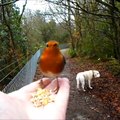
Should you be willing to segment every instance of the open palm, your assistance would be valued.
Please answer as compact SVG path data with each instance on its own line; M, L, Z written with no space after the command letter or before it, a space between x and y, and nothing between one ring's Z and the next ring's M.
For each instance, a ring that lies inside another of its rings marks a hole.
M69 80L66 78L59 78L58 81L59 81L59 85L60 87L58 92L55 96L55 101L43 107L38 107L38 108L33 106L33 104L30 100L32 96L32 95L36 90L39 86L39 81L35 82L32 83L22 88L21 89L14 92L8 94L0 93L0 98L3 98L1 99L0 100L0 115L1 113L0 119L20 119L52 119L50 120L56 119L54 120L61 119L65 119L66 115L66 111L69 97L69 88L70 88L69 84ZM44 77L44 81L49 79L45 78ZM51 84L50 82L49 87Z

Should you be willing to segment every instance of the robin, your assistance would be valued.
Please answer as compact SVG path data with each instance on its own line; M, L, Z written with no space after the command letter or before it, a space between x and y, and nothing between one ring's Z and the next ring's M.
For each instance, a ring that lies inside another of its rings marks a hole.
M66 62L65 63L65 59L64 57L60 51L59 47L59 43L57 41L51 40L52 41L48 41L46 44L46 47L43 51L39 61L39 66L40 70L44 77L45 76L51 78L57 78L63 70ZM59 87L58 80L58 79L57 80L57 84L55 90L56 92ZM42 85L43 84L42 79L41 80L40 84Z

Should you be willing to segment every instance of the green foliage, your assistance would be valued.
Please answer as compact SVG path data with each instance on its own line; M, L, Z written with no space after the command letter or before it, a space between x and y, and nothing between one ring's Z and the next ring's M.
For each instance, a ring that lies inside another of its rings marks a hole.
M52 20L49 22L44 24L41 28L42 39L45 43L46 42L51 39L55 39L55 34L54 34L56 30L56 24L54 20Z
M26 60L27 48L26 42L25 35L22 30L22 23L20 19L20 12L19 8L18 8L14 5L13 4L9 4L9 5L4 6L4 13L2 8L1 10L0 17L0 69L1 69L13 63L15 63L11 65L11 66L4 70L0 72L0 80L6 76L7 74L11 72L11 73L2 83L8 83L16 74L19 70L23 67L24 63L22 65L20 59L24 56L25 59L23 60ZM16 69L12 72L11 71L17 66L20 69ZM19 66L17 65L20 64ZM17 61L18 60L20 61Z
M118 11L113 8L108 7L108 5L115 6L119 11L120 7L120 3L117 1L111 1L113 2L106 0L101 2L97 1L97 2L93 0L88 0L90 1L83 1L83 4L81 4L77 1L76 1L78 5L75 6L79 8L85 8L83 9L87 11L86 12L82 10L80 11L76 9L75 10L75 30L80 33L80 38L77 44L77 47L75 46L79 53L81 56L81 54L85 56L92 57L92 58L94 57L103 59L105 58L109 58L112 56L116 57L115 58L120 60L120 52L119 54L120 48L120 26L119 27L120 19L119 21L120 14L119 14L116 12ZM102 5L104 6L103 8L100 6ZM101 3L101 5L100 4L98 3ZM112 17L107 17L110 16ZM92 14L89 14L90 13Z
M45 16L41 15L40 11L36 11L35 13L30 12L32 11L28 11L25 13L24 20L23 29L28 41L29 47L30 48L34 49L36 47L39 49L41 45L42 45L48 41L51 40L56 40L62 43L66 42L69 34L68 35L68 31L64 29L52 19L48 21L45 20Z
M69 35L68 31L65 29L59 24L58 25L57 23L56 28L54 35L54 38L60 42L61 43L66 43L68 41ZM60 23L63 24L65 23Z
M74 57L77 55L75 50L71 49L68 50L68 53L72 59Z
M108 28L109 30L109 26L110 27L108 23L104 22L88 21L84 19L83 20L83 24L82 24L84 29L86 30L82 32L82 35L81 48L79 48L80 50L80 54L91 57L91 58L95 57L96 58L102 58L100 59L108 58L112 56L113 56L114 52L113 54L113 44L111 40L110 40L108 35L110 34ZM85 22L86 21L88 22Z
M104 36L101 36L97 35L99 36L95 35L99 33L97 33L93 36L90 34L87 35L83 40L82 46L81 51L82 49L82 54L85 55L92 57L103 58L111 57L113 53L112 49L110 48L112 48L112 44L110 40L109 42L109 39Z
M116 76L120 76L120 65L119 61L114 58L113 58L108 62L107 67L113 74L114 75Z

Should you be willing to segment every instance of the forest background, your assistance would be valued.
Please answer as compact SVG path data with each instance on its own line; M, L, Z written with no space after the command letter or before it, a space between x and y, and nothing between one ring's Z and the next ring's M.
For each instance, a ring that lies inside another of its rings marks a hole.
M114 75L120 75L120 0L44 0L50 4L49 9L44 12L39 10L34 11L34 12L29 9L26 10L26 6L29 0L24 0L24 4L21 10L17 7L15 3L20 0L1 0L0 3L0 62L0 85L2 86L6 84L11 81L11 80L26 63L37 50L43 47L47 41L53 39L58 41L62 44L68 44L70 47L69 53L72 57L79 56L83 56L94 59L98 60L107 61L109 62L108 68L112 71Z

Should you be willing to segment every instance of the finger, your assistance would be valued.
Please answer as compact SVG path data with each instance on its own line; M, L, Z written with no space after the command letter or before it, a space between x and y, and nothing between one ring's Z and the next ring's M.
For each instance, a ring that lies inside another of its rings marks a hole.
M51 80L49 79L43 80L45 79L41 79L40 83L39 81L40 88L42 88L43 89L51 83Z
M48 90L49 90L54 93L54 90L57 89L58 85L57 87L58 82L57 79L54 79L54 81L53 79L49 85L44 88Z
M20 89L15 91L8 94L10 96L21 98L23 99L28 97L32 94L29 93L35 92L33 91L37 91L36 90L39 86L39 84L40 80L39 80L35 82L33 82L25 86Z
M40 82L41 80L38 80L38 81L30 83L30 84L25 86L20 89L20 91L31 92L35 92L40 86ZM51 82L49 78L42 78L43 83L46 85L47 84ZM48 81L49 81L49 82L48 83Z
M36 91L40 86L39 82L40 84L40 80L33 82L25 86L18 90L8 94L17 94L18 92L21 93L31 93L36 92ZM48 78L43 78L43 82L48 81Z
M30 84L25 86L18 90L10 93L7 95L17 97L21 99L27 99L27 100L31 98L33 93L35 93L36 92L39 87L40 89L40 83L39 85L40 81L39 79L38 81L30 83ZM45 81L45 85L47 80L47 84L49 79L50 78L44 78L42 79L44 84Z

